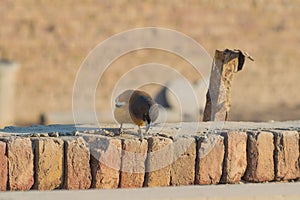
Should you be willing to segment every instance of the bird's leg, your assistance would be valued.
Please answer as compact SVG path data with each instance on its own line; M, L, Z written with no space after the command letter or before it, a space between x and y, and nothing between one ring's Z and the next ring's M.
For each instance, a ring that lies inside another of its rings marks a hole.
M145 134L147 134L148 133L151 125L151 122L147 123L149 122L146 123L146 127Z
M142 127L138 126L138 133L140 136L140 138L143 138L143 134L141 130L141 128Z
M123 131L123 127L122 129L123 125L123 123L121 123L119 129L119 135L122 135Z

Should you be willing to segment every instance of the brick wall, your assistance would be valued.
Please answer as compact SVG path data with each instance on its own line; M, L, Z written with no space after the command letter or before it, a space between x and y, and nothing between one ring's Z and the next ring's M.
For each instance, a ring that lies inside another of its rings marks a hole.
M228 123L221 129L210 130L210 123L202 123L197 131L177 134L178 129L187 130L181 126L190 126L194 124L169 124L158 133L155 127L151 130L151 134L141 139L132 130L121 136L113 136L114 128L101 129L80 127L76 130L72 127L65 127L61 126L55 127L57 132L51 132L51 126L40 126L23 128L13 127L7 127L0 132L0 190L35 190L109 188L121 188L190 185L195 184L215 184L249 182L289 181L297 181L300 177L299 135L300 129L300 122L291 124L287 122L278 124L266 123Z

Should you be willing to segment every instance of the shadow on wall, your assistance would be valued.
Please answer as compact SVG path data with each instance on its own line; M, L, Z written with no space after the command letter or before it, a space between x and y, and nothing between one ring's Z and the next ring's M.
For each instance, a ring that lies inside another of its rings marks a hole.
M58 124L54 124L52 125L47 126L39 125L34 125L27 127L7 126L5 128L1 129L0 128L0 132L8 133L12 133L18 135L38 134L45 133L58 133L64 135L76 135L76 131L99 131L99 128L98 128L94 126L89 127L88 125L80 125L76 126L73 124L62 124L64 125ZM117 127L116 130L118 130Z

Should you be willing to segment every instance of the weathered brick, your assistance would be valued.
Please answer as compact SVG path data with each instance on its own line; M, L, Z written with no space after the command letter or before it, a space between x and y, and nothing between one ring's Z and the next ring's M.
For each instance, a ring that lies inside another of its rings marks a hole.
M43 190L51 190L57 188L61 188L62 181L63 177L63 141L60 139L47 137L45 138L34 138L32 139L35 155L34 163L35 167L35 178L34 189Z
M239 183L246 170L247 164L247 152L246 148L247 146L247 136L246 132L232 131L228 131L230 132L226 132L222 133L223 138L224 136L225 150L223 172L221 180L222 183Z
M219 183L222 173L222 169L224 154L224 138L218 135L212 134L207 134L206 137L202 137L198 139L197 151L196 172L196 181L195 179L196 184L215 184Z
M173 162L171 166L171 185L187 185L194 184L195 176L195 171L196 149L196 145L195 138L191 137L187 138L183 137L178 137L180 138L175 139L173 143L174 147Z
M168 138L160 137L150 137L148 140L148 153L146 161L146 174L145 179L144 186L153 187L162 186L166 186L170 185L170 175L171 165L173 161L173 149L172 140Z
M131 139L126 139L123 141L122 148L122 159L121 172L120 187L123 188L127 188L142 187L144 182L145 170L145 161L147 156L147 152L148 146L147 140Z
M9 190L29 190L32 186L34 182L33 171L33 155L32 146L31 142L29 138L23 138L13 137L8 140L7 143L8 164L9 178L8 182L9 182L8 186Z
M248 132L247 147L247 168L243 179L250 182L261 182L270 181L274 180L274 166L273 153L274 149L273 134L270 132L266 132L262 131L257 133L253 132L252 133Z
M91 188L103 188L107 189L112 188L117 188L119 184L119 176L121 164L121 150L122 148L120 139L101 136L85 136L84 138L88 143L90 147L91 157L91 165L92 183Z
M7 187L8 172L7 168L8 162L7 164L6 148L6 144L7 143L0 141L0 191L5 191Z
M87 189L91 187L91 179L90 156L90 151L88 146L82 137L71 137L67 138L64 138L65 159L64 160L64 189Z
M280 132L276 132L275 135L275 153L274 157L275 163L275 168L276 180L286 180L295 179L299 177L300 176L299 159L298 161L299 155L299 136L297 131L282 131Z
M299 143L298 141L299 146L299 150L298 163L298 169L300 169L300 132L298 129ZM298 179L296 180L300 181L300 171L298 174Z

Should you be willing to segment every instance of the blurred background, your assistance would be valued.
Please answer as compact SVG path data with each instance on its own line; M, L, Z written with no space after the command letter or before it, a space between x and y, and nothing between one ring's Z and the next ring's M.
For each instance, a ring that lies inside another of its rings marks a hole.
M149 26L162 27L176 30L190 36L203 46L213 58L215 49L237 48L245 50L254 57L255 62L246 61L244 69L235 76L232 91L231 111L229 116L229 120L244 121L293 120L300 119L300 96L299 92L300 80L300 49L300 22L299 18L300 8L300 0L250 0L238 2L234 0L189 0L185 1L175 0L158 1L152 0L145 1L123 0L114 1L106 0L89 0L85 1L63 0L31 0L19 1L1 0L0 7L0 59L5 62L10 61L18 63L15 78L15 98L4 105L12 104L14 120L1 125L26 125L46 120L40 117L52 113L72 113L72 93L77 71L87 55L98 44L113 35L129 29ZM103 85L102 90L96 93L96 110L106 109L110 105L111 91L122 74L135 66L150 62L155 62L171 66L193 81L198 79L189 63L173 54L157 50L148 49L130 53L116 60L107 71L107 75L100 81ZM11 89L9 86L4 84L0 92L2 100ZM0 111L4 114L5 106Z

